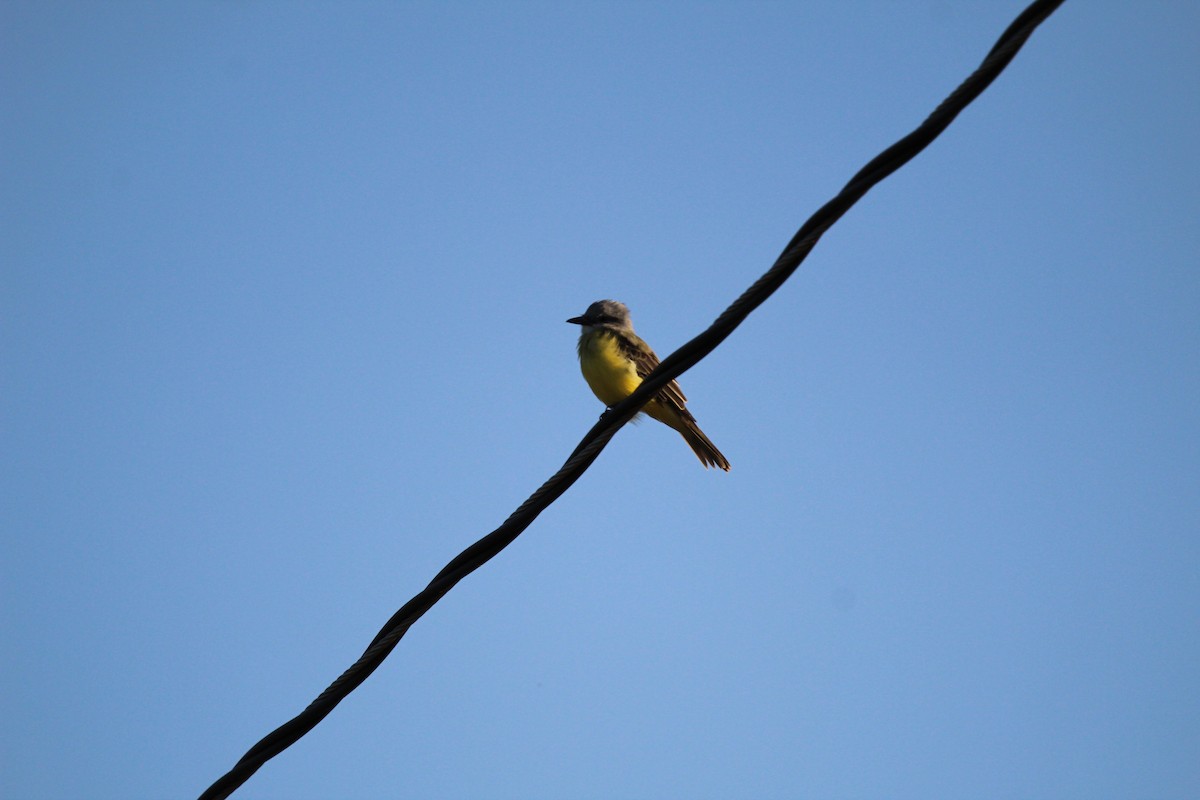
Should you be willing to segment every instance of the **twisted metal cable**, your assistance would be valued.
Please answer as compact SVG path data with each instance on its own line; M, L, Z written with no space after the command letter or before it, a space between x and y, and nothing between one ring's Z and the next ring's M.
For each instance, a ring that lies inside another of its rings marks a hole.
M772 266L704 331L670 354L627 399L606 411L581 441L564 465L498 527L455 557L431 582L390 618L360 657L302 712L260 740L232 768L201 795L199 800L220 800L229 796L267 761L296 742L323 719L383 662L411 626L458 582L503 550L583 474L619 429L660 389L697 363L721 343L799 267L825 231L873 187L920 153L1002 72L1036 28L1062 4L1063 0L1036 0L1005 31L981 64L919 127L877 156L857 173L843 189L804 223Z

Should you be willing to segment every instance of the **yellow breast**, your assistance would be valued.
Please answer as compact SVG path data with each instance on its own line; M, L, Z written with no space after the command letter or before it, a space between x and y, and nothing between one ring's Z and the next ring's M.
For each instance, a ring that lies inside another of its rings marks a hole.
M580 368L586 381L598 399L607 406L612 406L629 396L641 382L633 362L624 356L620 349L615 335L607 331L593 329L582 334L579 343Z

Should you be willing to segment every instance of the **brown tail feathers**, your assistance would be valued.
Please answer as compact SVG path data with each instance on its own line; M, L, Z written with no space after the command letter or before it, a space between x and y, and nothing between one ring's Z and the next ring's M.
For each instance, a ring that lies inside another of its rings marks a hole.
M698 426L695 420L689 413L683 419L683 424L679 430L685 440L706 468L711 467L716 467L728 472L731 468L730 463Z

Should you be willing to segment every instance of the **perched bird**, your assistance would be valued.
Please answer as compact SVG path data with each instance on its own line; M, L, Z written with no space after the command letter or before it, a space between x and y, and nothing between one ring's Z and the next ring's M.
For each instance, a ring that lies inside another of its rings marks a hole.
M623 303L611 300L601 300L591 304L583 315L569 319L568 323L582 326L578 347L581 370L586 381L599 400L610 407L627 398L660 362L653 350L635 334L628 309ZM730 463L701 430L692 414L685 407L686 399L677 381L671 381L643 407L642 411L679 432L706 468L713 466L729 472Z

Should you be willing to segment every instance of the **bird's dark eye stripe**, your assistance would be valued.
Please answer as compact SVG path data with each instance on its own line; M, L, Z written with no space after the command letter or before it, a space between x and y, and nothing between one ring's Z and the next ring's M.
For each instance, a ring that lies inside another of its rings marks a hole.
M618 320L613 315L603 314L598 317L598 321L603 322L615 322Z

